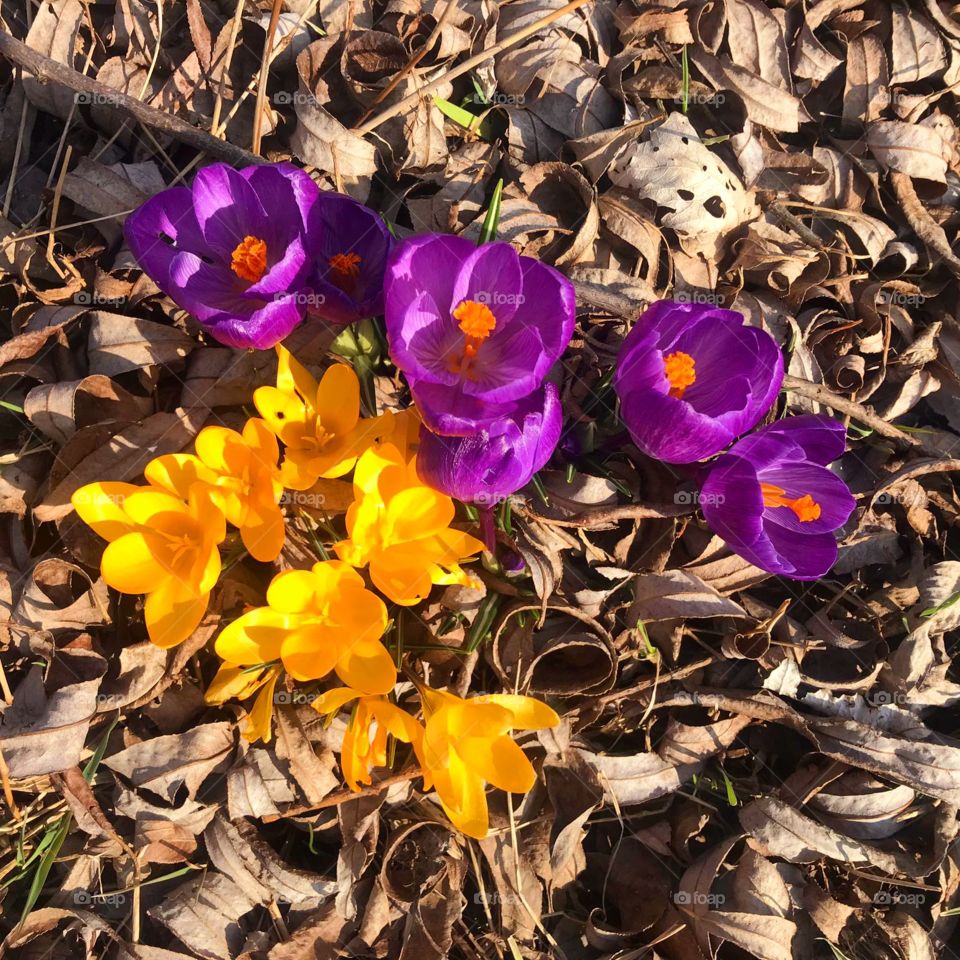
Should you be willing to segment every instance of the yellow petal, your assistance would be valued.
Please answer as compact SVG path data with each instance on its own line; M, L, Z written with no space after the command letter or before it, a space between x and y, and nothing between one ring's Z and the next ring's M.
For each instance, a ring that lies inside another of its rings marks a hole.
M287 445L298 445L301 441L308 423L312 426L312 418L302 401L296 395L283 392L275 387L264 386L256 389L253 395L254 403L258 411L274 434Z
M209 592L197 596L171 577L157 589L148 594L144 606L144 617L150 640L158 646L165 648L175 646L187 639L194 631L201 621L209 603Z
M116 482L101 482L85 485L73 493L71 501L81 519L99 535L108 541L112 541L133 530L134 524L126 513L123 506L127 496L141 489L133 484Z
M284 638L281 649L281 658L287 671L297 680L312 680L324 678L333 668L340 654L340 632L318 621L308 621L300 625Z
M108 545L104 552L101 562L101 572L107 584L122 593L136 594L145 593L158 588L170 575L155 557L148 539L143 533L133 532L120 537Z
M486 781L499 789L516 793L525 793L531 789L537 779L534 768L523 752L509 736L503 735L492 739L485 737L468 737L458 741L455 749L467 768Z
M157 516L170 515L189 515L189 507L178 496L150 487L140 487L134 492L129 494L124 501L124 509L128 515L134 522L145 525L151 525Z
M533 730L553 727L559 724L560 718L548 705L534 698L520 695L503 694L484 695L471 698L473 702L494 704L510 711L512 718L512 729Z
M389 443L384 443L379 446L370 448L359 457L354 476L354 485L360 491L367 494L373 494L377 489L379 477L384 470L392 466L402 465L403 461L400 453L395 446Z
M281 468L281 482L285 488L297 491L306 490L315 484L319 476L319 472L315 472L311 466L313 458L311 454L288 447ZM349 466L344 472L348 472Z
M209 426L200 431L195 442L195 449L201 461L212 470L219 474L238 476L249 466L252 454L240 434L229 428L218 426Z
M272 736L272 719L274 704L274 693L277 682L280 676L280 670L271 671L268 681L258 695L241 731L245 740L252 742L259 740L269 744Z
M371 783L369 756L370 752L368 723L358 710L358 714L348 726L341 747L341 768L345 782L352 791L356 792L360 789L359 783Z
M293 619L266 607L260 607L249 611L226 626L217 638L215 648L217 655L223 660L231 664L246 665L264 663L279 659L283 641L294 624Z
M205 702L212 705L219 705L231 699L243 700L250 696L269 680L274 668L267 668L256 670L226 663L222 663L216 674L210 683L204 695Z
M418 540L431 536L448 527L455 515L455 508L450 498L428 487L422 486L405 490L392 498L387 508L386 524L392 531L391 542L400 542Z
M264 420L256 418L250 418L244 426L242 433L243 440L262 462L275 468L279 457L279 449L276 438L269 426Z
M408 743L415 743L423 738L423 727L416 719L394 704L386 700L379 699L370 702L369 708L379 724L396 738Z
M156 458L149 463L144 471L145 478L154 486L174 495L179 499L186 500L192 485L199 482L214 484L218 476L197 457L189 454L171 454Z
M322 714L330 714L338 712L344 705L360 696L360 692L346 687L338 687L325 691L310 703L313 709Z
M432 583L429 573L421 562L416 562L408 555L386 550L375 554L369 558L369 570L373 585L395 603L405 606L412 606L422 601L430 592Z
M378 640L355 642L336 662L336 673L347 686L370 695L386 694L394 688L397 678L397 671L393 660L386 648Z
M318 581L312 571L302 570L289 570L281 573L274 577L267 589L267 603L273 609L284 613L297 614L314 608Z
M278 359L277 389L290 394L296 393L312 406L317 390L317 382L307 370L283 346L278 344L276 348Z
M489 818L483 780L469 770L455 754L451 754L449 770L443 771L433 771L435 780L434 787L445 811L453 824L466 835L478 839L485 838L489 829Z
M279 556L285 541L285 529L283 515L278 505L272 504L249 505L244 522L240 529L241 539L252 557L261 562L272 562Z
M506 708L482 701L478 696L460 702L456 707L450 710L447 722L451 738L456 742L469 737L484 737L493 738L510 731L512 722L512 714Z
M316 407L318 422L326 432L340 438L346 437L356 426L359 418L360 397L359 380L351 366L337 363L326 370L319 384L316 395Z

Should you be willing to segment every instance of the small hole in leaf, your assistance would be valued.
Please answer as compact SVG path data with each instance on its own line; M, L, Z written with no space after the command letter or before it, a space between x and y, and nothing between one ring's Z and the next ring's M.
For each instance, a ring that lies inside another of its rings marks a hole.
M719 196L714 196L705 202L704 207L711 215L721 220L725 215L725 210L723 202Z
M695 195L692 191L684 189L680 189L677 191L679 197L684 200L688 202L693 200Z
M681 142L685 145L689 145L689 138L685 136L681 138Z

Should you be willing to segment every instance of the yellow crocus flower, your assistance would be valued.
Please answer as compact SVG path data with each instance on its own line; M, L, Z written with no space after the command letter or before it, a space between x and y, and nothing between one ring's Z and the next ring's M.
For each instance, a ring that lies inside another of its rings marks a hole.
M72 502L80 518L109 543L101 560L101 573L107 584L122 593L145 594L144 617L149 637L158 647L172 647L187 639L201 621L222 566L218 547L226 533L224 516L211 501L206 491L199 487L190 490L187 501L153 487L140 487L127 483L105 482L86 485L73 493Z
M280 661L287 672L296 680L319 680L333 669L344 683L369 694L387 693L396 683L396 668L389 653L380 641L387 624L387 610L382 600L366 588L363 580L356 571L340 561L323 561L315 564L311 570L291 570L278 574L268 586L266 606L250 610L224 628L216 641L216 652L226 663L241 667Z
M416 719L382 696L368 696L357 690L345 686L328 690L311 704L321 714L333 715L349 702L357 700L341 746L341 766L344 779L352 791L360 790L359 783L371 783L372 768L387 766L387 738L389 734L402 741L419 745L423 736L423 728Z
M381 417L361 419L359 380L351 367L341 364L330 366L319 383L283 346L277 345L279 361L276 387L262 386L254 392L254 403L269 427L285 446L282 474L283 486L295 490L306 490L320 478L336 478L344 475L352 469L359 454L381 435L392 431L392 414L386 413Z
M465 834L478 839L485 838L490 825L485 790L485 783L509 792L526 793L534 784L536 775L531 763L509 735L513 729L532 730L556 726L560 719L551 708L536 699L517 695L487 695L463 699L447 692L420 687L425 719L425 731L420 747L415 743L422 769L425 789L433 787L450 821Z
M354 477L355 500L346 513L348 539L335 544L334 550L341 559L356 567L368 566L372 583L394 603L409 606L421 602L434 584L472 584L474 580L459 567L462 562L472 559L484 550L484 544L475 537L450 527L456 512L451 498L423 484L417 475L415 457L408 462L393 443L383 443L364 452L357 462Z
M278 465L279 447L276 438L263 420L254 418L245 423L242 433L220 426L205 427L198 435L195 444L196 454L170 454L155 459L145 468L145 476L154 485L185 499L194 483L202 483L209 488L212 501L221 509L229 523L238 528L245 547L256 560L270 562L276 559L282 548L285 536L283 515L279 504L283 491Z
M212 705L219 705L231 699L244 700L259 692L241 728L241 735L249 742L260 740L268 744L272 737L272 718L275 688L282 671L280 665L271 665L260 668L246 668L224 663L220 667L205 693L205 701Z

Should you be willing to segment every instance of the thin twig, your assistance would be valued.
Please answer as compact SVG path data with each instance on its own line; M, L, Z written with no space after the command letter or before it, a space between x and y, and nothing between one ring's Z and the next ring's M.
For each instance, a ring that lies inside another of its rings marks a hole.
M629 519L635 520L671 518L695 513L696 506L691 504L650 506L642 504L628 504L618 506L593 508L566 518L552 518L541 515L522 507L517 508L527 518L547 525L565 527L582 528Z
M528 37L542 30L547 26L583 6L592 0L571 0L571 2L532 23L489 48L484 50L427 83L420 89L389 107L371 120L356 128L356 133L363 136L369 133L393 117L418 104L426 96L438 88L490 60L500 53L515 46Z
M427 54L439 37L446 22L456 8L456 0L448 0L448 1L434 28L420 49L395 76L390 82L374 99L368 108L353 127L359 127L369 118L376 106L387 98L410 72L414 69Z
M21 66L41 82L54 82L74 91L87 93L105 102L114 104L144 126L160 130L181 142L237 166L267 163L264 159L256 154L214 137L209 133L163 111L154 108L116 89L85 76L78 72L39 53L5 32L0 31L0 55Z
M265 101L267 81L272 60L271 55L282 3L282 0L273 0L271 15L265 40L258 81L252 140L252 152L260 154L261 142L263 113Z
M265 816L260 819L266 823L273 822L295 816L307 814L344 803L361 797L378 795L392 785L412 780L423 774L419 767L408 767L377 782L356 791L344 790L332 793L316 804L291 807L278 814Z

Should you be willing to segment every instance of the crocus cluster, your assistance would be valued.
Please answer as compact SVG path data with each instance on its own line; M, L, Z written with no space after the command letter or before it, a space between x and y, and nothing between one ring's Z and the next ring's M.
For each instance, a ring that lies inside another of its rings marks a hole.
M671 464L688 464L723 454L706 465L699 498L706 521L734 551L765 571L800 579L816 579L829 571L838 556L834 532L845 524L855 504L844 482L825 467L844 452L845 432L843 425L826 417L788 417L739 440L770 411L782 384L784 372L781 350L771 336L758 328L745 326L742 314L709 306L657 301L638 319L622 345L614 380L622 417L636 446L647 455Z
M391 358L405 376L423 421L418 467L425 482L463 501L491 505L523 487L551 456L561 435L562 415L556 386L545 379L569 342L575 322L575 294L571 283L554 269L531 258L518 255L509 243L491 243L478 247L461 237L423 234L400 243L389 258L385 278L385 321Z
M277 382L253 392L257 413L240 432L216 425L200 431L193 452L160 456L146 465L145 484L103 482L82 487L72 498L79 516L108 542L100 565L105 582L121 593L145 595L144 618L150 639L166 648L186 640L201 622L228 555L274 564L285 547L287 518L303 493L333 483L353 494L341 527L308 569L283 569L272 577L262 601L223 626L214 644L222 664L207 690L208 703L252 699L242 732L248 740L270 740L275 703L305 683L314 709L327 718L349 710L341 751L343 779L355 791L391 758L390 737L406 745L451 822L471 837L484 837L488 828L486 785L525 793L536 779L532 764L512 738L513 732L554 726L559 718L547 705L520 695L461 697L400 677L402 645L390 643L391 605L408 608L424 601L436 585L480 586L469 566L485 545L457 522L455 499L480 505L487 546L491 546L491 506L526 485L551 457L561 438L563 414L552 372L573 335L575 289L558 271L499 242L476 245L461 237L429 233L396 243L380 216L347 196L321 191L306 173L286 163L239 170L217 164L202 169L190 187L175 187L152 198L126 221L126 240L146 273L215 339L234 348L277 348ZM837 557L836 534L855 506L847 487L828 467L845 449L845 428L824 416L791 417L762 426L783 384L783 359L776 341L731 310L662 301L640 316L622 346L613 381L623 420L641 453L669 464L695 464L704 519L732 549L762 569L801 580L825 575ZM280 343L299 323L315 318L343 325L382 314L392 363L405 377L414 406L362 417L360 381L351 367L335 362L317 379Z
M367 207L342 194L321 191L308 174L287 163L237 169L217 163L200 170L191 187L177 186L156 194L126 219L125 240L142 268L166 295L189 313L216 340L231 347L267 349L286 338L308 313L334 324L345 324L382 313L383 270L393 241L384 221Z

